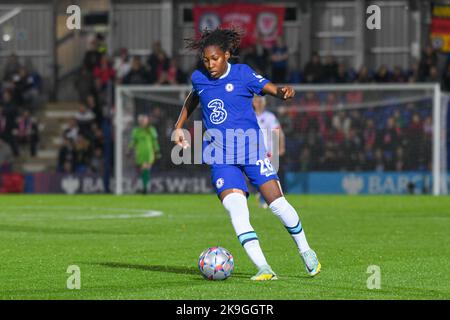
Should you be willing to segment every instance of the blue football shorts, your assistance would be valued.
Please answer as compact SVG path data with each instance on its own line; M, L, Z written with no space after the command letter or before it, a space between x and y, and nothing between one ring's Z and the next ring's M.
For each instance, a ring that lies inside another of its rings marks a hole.
M245 177L246 176L252 185L259 190L259 187L268 181L273 180L279 180L277 173L274 169L269 159L267 157L266 159L257 161L256 164L230 164L210 165L211 175L211 181L218 196L226 189L239 189L245 192L248 198L249 193Z

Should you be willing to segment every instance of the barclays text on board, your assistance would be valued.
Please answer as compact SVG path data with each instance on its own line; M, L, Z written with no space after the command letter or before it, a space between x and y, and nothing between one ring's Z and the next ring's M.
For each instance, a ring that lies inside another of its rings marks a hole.
M306 173L290 172L286 174L285 190L290 193L313 194L424 194L431 192L432 182L431 174L428 172L388 172L380 173L372 172L356 173L334 172L312 172ZM450 187L450 176L447 176L447 183Z

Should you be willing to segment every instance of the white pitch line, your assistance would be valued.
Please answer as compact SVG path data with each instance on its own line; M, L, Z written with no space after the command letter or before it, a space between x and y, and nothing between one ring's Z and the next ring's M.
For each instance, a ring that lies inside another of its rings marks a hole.
M88 216L84 217L80 216L76 217L69 217L65 219L72 220L84 220L105 219L125 219L144 218L148 218L161 216L163 213L159 211L147 211L147 212L140 214L133 215L131 214L110 215L104 215Z
M29 215L31 214L23 215L19 215L9 216L12 217L22 219L27 219L34 220L42 218L56 218L60 217L66 220L84 220L107 219L124 219L147 218L162 216L164 212L153 210L137 209L97 207L55 206L16 206L12 207L5 207L2 209L11 210L38 209L48 210L69 211L98 211L95 213L104 212L120 212L123 214L99 214L88 216L83 216L81 215L77 216L61 217L61 215ZM0 212L0 214L9 214L6 212Z

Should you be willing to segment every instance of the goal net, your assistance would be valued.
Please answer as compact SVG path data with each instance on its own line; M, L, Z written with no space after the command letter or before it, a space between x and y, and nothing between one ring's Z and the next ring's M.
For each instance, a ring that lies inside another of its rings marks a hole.
M280 157L281 174L286 178L284 189L289 192L335 193L327 185L327 178L330 174L347 175L341 183L349 193L365 193L360 183L371 184L365 178L385 175L399 176L399 188L385 193L447 194L449 180L447 172L447 114L449 97L440 91L439 84L347 84L343 85L295 85L296 95L293 99L286 101L267 96L267 110L275 114L279 121L285 137L286 153ZM162 156L155 169L166 174L188 170L192 174L206 169L200 165L180 165L173 161L173 144L171 140L172 129L185 99L190 90L191 86L117 86L116 91L115 138L115 194L132 192L131 184L139 183L133 156L130 151L131 131L137 124L137 116L146 113L157 130ZM194 136L194 121L202 120L199 107L187 122L186 129ZM312 187L305 186L317 178L323 185Z

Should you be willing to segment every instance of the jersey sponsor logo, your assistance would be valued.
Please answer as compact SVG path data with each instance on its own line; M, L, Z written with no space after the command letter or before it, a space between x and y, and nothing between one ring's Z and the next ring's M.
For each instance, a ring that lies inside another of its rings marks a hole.
M225 88L227 92L230 92L234 90L234 88L233 84L229 83L227 84L226 84Z
M213 109L212 113L210 115L210 120L213 124L217 125L222 123L226 120L227 116L227 113L224 107L224 102L220 99L215 99L211 101L210 101L207 106L208 108Z
M224 179L222 178L220 178L216 180L216 185L217 189L218 189L222 188L224 184Z

